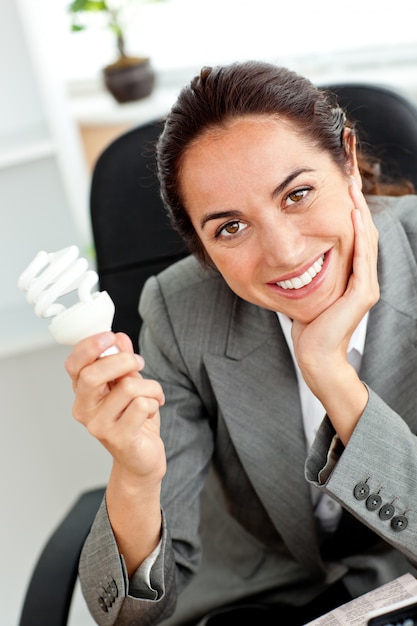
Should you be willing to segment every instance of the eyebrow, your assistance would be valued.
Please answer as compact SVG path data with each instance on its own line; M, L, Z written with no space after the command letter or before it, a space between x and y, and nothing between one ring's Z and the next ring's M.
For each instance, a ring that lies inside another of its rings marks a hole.
M201 219L200 224L202 230L208 221L219 219L236 217L234 218L241 217L241 212L237 210L231 210L229 211L219 211L206 213ZM278 195L295 179L301 174L307 172L313 171L313 169L308 167L301 167L296 169L292 172L276 187L272 193L272 198L274 198Z
M291 182L301 174L307 172L312 172L314 169L307 167L301 167L296 169L287 176L275 189L272 194L273 198L280 194Z
M207 222L213 220L227 218L236 217L236 218L241 216L241 212L237 210L232 210L228 211L211 212L204 215L201 220L200 223L201 228L203 229Z

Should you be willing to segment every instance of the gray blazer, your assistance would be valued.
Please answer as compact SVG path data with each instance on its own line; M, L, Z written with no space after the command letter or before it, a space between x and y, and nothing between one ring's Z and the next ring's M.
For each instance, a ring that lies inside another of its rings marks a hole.
M326 586L341 577L355 596L408 571L415 572L412 563L417 563L417 323L417 196L397 198L368 198L380 235L379 271L381 298L371 310L360 376L370 391L369 402L347 447L329 460L327 454L335 432L325 417L310 452L306 448L296 377L290 353L275 313L247 303L236 296L215 271L203 270L191 256L148 281L141 298L140 312L144 320L140 342L146 365L146 375L161 381L167 401L161 412L163 436L169 467L163 483L163 533L161 551L152 570L150 590L137 572L129 584L123 561L118 552L103 502L84 547L80 563L81 586L92 615L101 626L163 623L170 626L199 617L219 606L257 593L267 600L302 604L320 593ZM309 482L328 492L361 522L358 529L372 528L373 534L355 530L358 543L353 553L323 556L313 514ZM382 498L379 508L370 511L361 495L367 491ZM385 504L393 505L392 516L378 514Z

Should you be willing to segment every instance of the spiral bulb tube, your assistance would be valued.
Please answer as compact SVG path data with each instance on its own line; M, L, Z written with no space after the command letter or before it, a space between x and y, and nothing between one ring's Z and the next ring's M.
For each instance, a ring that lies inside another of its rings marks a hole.
M92 291L98 281L98 276L96 272L88 269L88 263L86 259L79 256L79 250L77 246L70 246L53 253L39 252L18 278L18 287L27 294L26 298L29 303L34 305L35 313L38 317L46 318L53 317L49 327L52 334L59 343L71 345L90 335L111 329L114 313L114 304L107 292ZM79 301L75 304L67 308L61 303L55 301L76 289Z

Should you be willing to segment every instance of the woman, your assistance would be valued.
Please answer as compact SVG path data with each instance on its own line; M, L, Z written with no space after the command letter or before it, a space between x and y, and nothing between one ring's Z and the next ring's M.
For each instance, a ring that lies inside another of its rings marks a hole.
M254 612L257 620L276 624L283 610L290 625L303 624L339 604L413 569L417 556L417 486L416 399L417 227L416 200L407 187L384 186L378 179L378 170L357 152L355 132L331 97L291 71L265 63L251 62L204 69L180 94L167 119L157 150L162 195L173 222L194 254L148 281L141 298L141 356L135 355L126 335L103 333L78 343L65 365L75 388L74 416L111 452L113 464L105 498L83 550L80 564L81 588L98 624L194 624L208 616L210 626ZM120 353L100 359L102 351L116 344Z

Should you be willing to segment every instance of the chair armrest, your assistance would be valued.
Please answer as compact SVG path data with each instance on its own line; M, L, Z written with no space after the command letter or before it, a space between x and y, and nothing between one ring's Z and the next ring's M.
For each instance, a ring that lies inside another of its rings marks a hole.
M78 572L78 566L81 549L90 529L104 495L105 489L102 488L86 492L82 494L50 537L43 549L33 571L25 596L22 612L18 626L66 626Z

